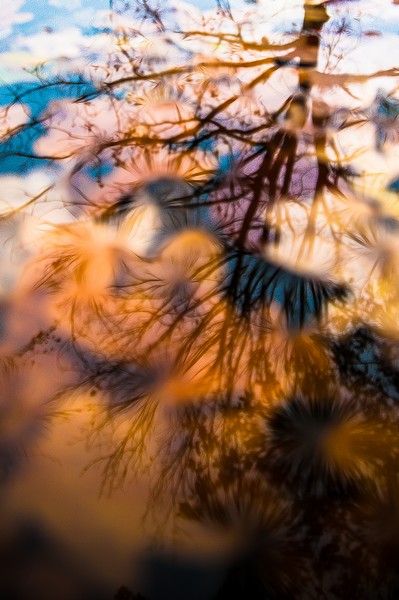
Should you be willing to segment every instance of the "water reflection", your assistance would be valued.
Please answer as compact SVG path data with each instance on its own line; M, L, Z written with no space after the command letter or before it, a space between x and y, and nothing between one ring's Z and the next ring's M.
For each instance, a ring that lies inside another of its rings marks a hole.
M83 70L93 87L75 100L59 99L44 107L37 138L37 116L12 108L2 111L2 151L5 158L23 153L49 160L56 176L38 170L37 179L14 175L20 189L11 200L0 194L4 256L15 261L16 277L7 264L0 270L2 287L0 464L4 569L0 590L6 598L133 599L139 591L151 600L179 598L388 599L397 593L398 364L397 349L398 228L397 163L398 70L388 62L372 71L349 67L347 52L351 43L372 51L385 39L355 30L347 2L295 2L250 4L239 9L221 3L206 18L182 5L172 12L144 3L115 12L105 48ZM40 72L40 86L67 89L69 73L83 65L71 63L68 73ZM369 10L358 1L356 10Z

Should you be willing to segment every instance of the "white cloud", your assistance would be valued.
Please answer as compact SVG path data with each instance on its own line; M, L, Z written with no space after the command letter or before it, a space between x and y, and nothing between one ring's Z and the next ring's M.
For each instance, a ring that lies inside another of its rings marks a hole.
M20 12L20 8L25 4L25 0L2 0L0 8L0 39L3 39L9 36L12 32L14 25L25 23L33 19L33 14L26 12Z
M59 8L63 8L68 10L71 11L75 10L81 7L82 5L81 0L68 0L66 3L65 0L48 0L49 5L52 6Z
M8 107L0 108L0 140L15 129L24 124L28 121L29 117L29 110L27 106L20 104L13 104Z
M87 48L88 44L88 38L77 28L70 27L57 32L42 32L29 36L18 36L14 45L15 51L23 51L28 53L28 64L36 63L42 61L46 61L63 57L71 59L80 56L83 48Z

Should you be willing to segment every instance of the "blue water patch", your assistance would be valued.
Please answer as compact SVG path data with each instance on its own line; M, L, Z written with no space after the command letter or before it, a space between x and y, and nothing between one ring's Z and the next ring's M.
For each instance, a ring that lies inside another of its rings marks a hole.
M31 116L31 124L23 129L11 139L0 144L0 174L27 173L39 167L49 166L53 161L34 155L33 147L38 138L45 134L45 127L39 123L34 123L39 119L50 102L61 99L75 99L85 94L94 92L94 86L89 82L74 79L71 77L69 81L66 77L64 82L50 81L42 85L38 82L19 82L8 85L4 84L0 86L0 106L7 106L11 104L21 103L29 108Z
M395 192L399 194L399 178L397 179L396 179L389 184L388 189L390 191Z
M87 165L82 171L85 175L92 179L100 182L103 178L108 176L114 170L114 164L110 161L100 160L95 164Z

